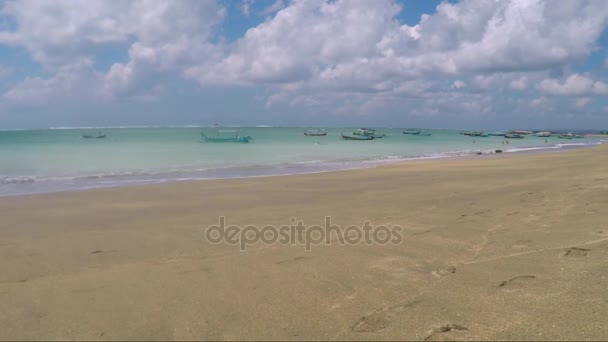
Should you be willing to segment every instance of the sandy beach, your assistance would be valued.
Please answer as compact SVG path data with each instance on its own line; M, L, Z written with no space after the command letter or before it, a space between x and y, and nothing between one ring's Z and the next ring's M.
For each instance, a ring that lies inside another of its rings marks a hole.
M366 169L306 175L161 184L0 198L0 340L75 340L258 340L262 339L397 340L606 340L608 336L608 171L608 145L557 153L500 155L462 160L418 161ZM327 215L338 225L401 225L404 239L398 244L317 245L307 252L302 245L256 244L241 252L236 245L208 243L205 228L216 223L221 215L232 225L288 225L292 216L309 224L322 224Z

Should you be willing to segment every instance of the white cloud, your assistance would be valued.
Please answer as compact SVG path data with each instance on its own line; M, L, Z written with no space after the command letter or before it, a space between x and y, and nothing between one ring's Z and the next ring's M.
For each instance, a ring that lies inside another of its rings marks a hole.
M14 19L16 27L14 31L0 32L0 42L5 41L23 46L29 51L33 59L47 67L58 67L77 61L83 57L93 57L95 47L107 45L128 44L133 40L149 46L158 47L176 40L191 37L198 39L206 39L211 29L223 15L223 10L213 0L189 1L150 0L80 1L62 0L52 1L21 0L6 2L1 13Z
M263 9L260 13L261 15L266 16L272 14L285 7L283 0L276 0L273 4Z
M518 91L525 90L528 86L528 78L527 76L523 76L519 78L511 81L509 85L510 88L514 90L520 90Z
M591 100L589 97L583 97L581 98L577 98L575 102L575 106L581 108L586 106Z
M2 102L12 105L36 106L63 103L72 103L80 101L83 103L93 103L98 101L97 94L90 91L99 81L101 75L92 69L93 62L89 59L83 59L78 63L74 63L64 67L60 67L58 71L53 77L46 79L38 77L27 77L11 89L2 95Z
M576 95L608 95L608 84L601 81L596 81L586 76L578 74L572 74L566 78L563 82L553 78L545 79L540 83L539 87L542 92L549 95L569 96Z
M171 1L167 0L91 1L84 2L64 0L50 2L25 0L7 2L2 10L4 14L14 18L16 29L10 32L0 32L0 43L5 42L22 46L29 52L34 60L56 74L50 78L29 78L18 84L6 94L8 99L24 99L27 94L34 96L37 90L44 93L47 86L64 78L68 70L79 70L83 82L93 82L86 87L95 98L99 97L109 99L119 96L132 97L145 97L146 92L156 93L166 77L202 60L209 59L219 52L219 47L208 42L212 28L222 17L225 11L212 0ZM95 54L99 49L110 45L121 46L128 51L129 61L125 63L114 63L106 75L95 70ZM92 73L96 75L94 83L91 78ZM79 74L70 74L74 79Z
M433 15L422 15L420 22L411 26L398 22L400 7L394 0L277 0L261 11L253 13L254 0L244 0L239 4L242 14L267 16L261 24L251 28L239 39L227 44L214 30L224 17L225 9L214 0L128 0L75 2L71 0L43 1L6 1L1 14L15 24L10 30L0 31L0 44L22 47L43 69L45 77L28 77L4 94L3 101L14 103L41 103L67 97L70 90L84 92L81 98L93 101L111 101L122 98L153 99L163 93L165 80L183 78L205 85L252 86L263 88L268 108L285 105L299 108L312 107L334 112L372 112L379 109L408 107L409 113L457 112L493 115L500 106L496 104L508 95L521 99L520 107L548 111L558 99L549 95L588 96L608 94L608 86L602 75L574 74L564 78L547 77L569 71L572 63L583 61L597 46L598 38L608 25L608 7L601 1L499 0L463 0L458 3L442 2ZM127 56L100 71L95 62L97 52L109 47L126 52Z
M242 12L244 16L249 17L250 15L250 9L253 4L256 1L254 0L243 0L241 4L241 12Z
M451 86L452 89L460 89L465 87L466 85L465 81L457 80L456 81L455 80Z
M481 90L490 91L505 87L519 91L527 89L530 81L526 73L553 69L582 59L591 52L597 39L608 23L608 7L597 1L570 1L550 2L546 0L509 1L466 0L455 4L444 2L438 6L436 15L422 15L422 20L415 26L401 25L395 20L400 9L393 1L339 0L334 1L312 0L294 1L261 24L247 31L245 36L227 49L223 58L217 63L207 63L189 68L184 75L205 84L262 84L281 89L281 97L296 96L305 89L336 92L353 91L364 93L390 92L404 82L412 80L431 80L444 76L476 74L474 82Z
M534 99L530 102L530 106L534 108L538 108L544 106L548 103L548 100L546 98L542 97Z

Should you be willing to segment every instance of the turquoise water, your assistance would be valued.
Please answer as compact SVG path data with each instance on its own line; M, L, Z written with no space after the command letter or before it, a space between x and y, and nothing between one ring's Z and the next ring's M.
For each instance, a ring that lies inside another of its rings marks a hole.
M413 158L437 158L469 154L480 151L486 154L498 148L510 152L538 149L555 149L599 143L598 139L583 139L563 140L555 137L543 138L528 136L524 139L512 139L504 146L502 137L472 137L461 135L458 131L440 130L427 130L433 136L402 135L403 129L378 129L378 133L388 134L386 138L369 141L347 141L340 138L340 132L351 132L353 129L327 129L327 137L307 137L303 135L305 128L284 128L262 127L240 128L242 134L254 137L251 143L206 143L201 141L199 132L214 133L214 128L183 127L179 128L125 128L0 131L0 195L8 195L58 191L141 183L149 183L193 179L207 179L305 173L373 166L380 163ZM98 132L108 135L106 139L82 139L80 135Z

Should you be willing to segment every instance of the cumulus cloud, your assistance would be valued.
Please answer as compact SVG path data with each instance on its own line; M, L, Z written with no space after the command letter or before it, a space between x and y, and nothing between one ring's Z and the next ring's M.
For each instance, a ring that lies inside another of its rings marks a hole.
M586 106L591 100L589 97L583 97L581 98L577 98L575 102L576 107L577 107L581 108Z
M17 98L24 99L27 94L46 93L46 86L65 79L68 70L79 70L83 83L90 82L85 89L89 89L93 98L111 98L115 96L140 96L147 91L157 91L165 73L179 72L185 66L200 62L201 58L212 56L219 48L208 41L213 26L217 24L225 11L213 0L171 1L166 0L100 1L79 1L61 0L49 2L24 0L6 2L2 14L12 17L16 23L14 31L0 33L0 41L24 47L35 61L56 74L50 78L27 78L6 94L6 99ZM108 46L124 46L128 51L129 61L125 63L114 63L105 75L95 70L95 54L99 49ZM70 72L71 78L77 78L78 74ZM67 87L58 87L56 92Z
M523 76L519 78L511 81L509 85L510 88L514 90L524 90L527 88L528 84L528 78L527 76Z
M457 80L455 81L454 81L451 87L453 89L460 89L465 87L466 85L465 81Z
M492 114L498 109L497 99L513 96L523 96L521 107L547 108L557 96L579 96L608 95L608 84L597 75L574 74L558 79L555 75L568 74L570 64L581 62L597 48L598 39L608 25L608 6L599 0L563 1L537 0L466 0L440 3L434 13L422 15L418 23L410 25L399 22L402 6L393 0L277 0L256 14L266 16L259 25L249 28L243 36L228 43L213 33L226 15L221 3L213 0L127 0L78 2L69 0L46 1L6 1L0 14L14 22L14 27L0 32L0 44L22 47L44 70L49 77L27 77L3 95L4 100L19 103L39 92L50 97L73 88L85 88L95 101L112 101L118 98L150 98L163 93L163 79L182 77L193 84L258 87L268 92L267 109L279 106L324 108L333 112L355 112L358 107L370 111L392 105L405 107L413 113L435 115L437 111ZM115 61L107 70L99 70L95 60L97 51L108 47L126 51L127 59ZM240 10L247 16L252 15L254 0L242 0Z
M553 78L545 79L539 85L541 91L546 94L551 95L565 96L580 95L608 95L608 84L601 81L596 81L591 78L590 77L578 74L572 74L562 81Z
M404 83L414 80L430 82L457 75L475 75L472 81L479 91L497 91L504 88L514 91L528 90L530 79L527 74L535 74L561 67L580 60L589 55L608 22L608 7L597 1L568 1L550 2L546 0L508 1L465 0L458 3L443 2L438 6L435 14L422 16L418 24L411 26L398 23L397 16L402 9L392 0L367 1L363 0L296 0L256 27L249 29L245 35L225 50L225 55L216 63L207 63L188 68L183 75L204 84L265 85L279 90L281 94L267 103L277 103L276 98L296 97L315 88L319 92L357 92L371 94L394 91ZM466 79L452 84L452 89L459 89L467 84Z

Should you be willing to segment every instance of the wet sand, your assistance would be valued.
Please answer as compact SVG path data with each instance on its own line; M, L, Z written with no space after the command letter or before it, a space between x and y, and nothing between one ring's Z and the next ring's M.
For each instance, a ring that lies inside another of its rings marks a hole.
M188 182L0 198L0 339L155 340L178 339L226 339L453 340L507 339L512 340L607 340L608 332L608 145L558 153L491 156L477 159L412 162L369 169L280 177ZM397 245L317 245L307 252L301 245L255 245L242 252L236 246L206 242L204 229L224 214L230 224L284 225L294 216L308 224L323 224L324 216L331 215L333 223L345 226L369 221L374 225L398 225L403 227L403 242Z

